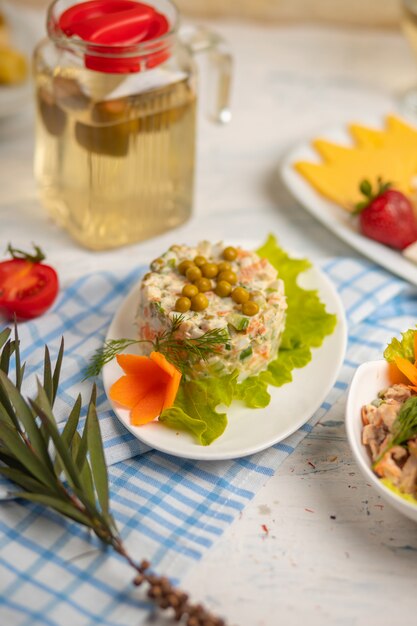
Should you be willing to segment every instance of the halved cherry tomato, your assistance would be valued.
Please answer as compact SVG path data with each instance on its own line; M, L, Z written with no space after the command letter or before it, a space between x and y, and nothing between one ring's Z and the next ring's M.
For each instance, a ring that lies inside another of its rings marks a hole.
M34 318L43 314L53 303L57 295L59 287L58 276L53 268L42 263L45 257L40 249L35 245L35 255L31 255L13 248L9 245L8 250L12 255L12 259L0 262L0 312L10 319L16 318L21 320Z

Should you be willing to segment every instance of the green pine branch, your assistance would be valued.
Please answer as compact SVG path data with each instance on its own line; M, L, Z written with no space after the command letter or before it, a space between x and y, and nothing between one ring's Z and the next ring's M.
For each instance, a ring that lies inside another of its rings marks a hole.
M54 367L51 361L49 349L45 347L44 364L42 382L38 380L36 397L32 399L25 398L22 391L25 369L25 364L21 362L19 337L16 324L12 340L10 328L0 332L0 473L19 487L16 497L45 506L93 531L102 543L111 547L128 562L135 571L134 585L138 586L145 582L148 598L162 609L170 609L174 618L179 621L184 618L190 626L223 626L223 620L212 615L203 607L189 603L187 595L172 586L167 578L157 576L151 572L149 561L137 563L127 552L110 509L108 475L96 406L96 389L94 385L89 402L86 419L82 432L78 430L82 404L81 395L77 397L62 431L58 429L53 410L54 403L57 396L64 349L62 340ZM13 356L15 365L13 378L10 371Z

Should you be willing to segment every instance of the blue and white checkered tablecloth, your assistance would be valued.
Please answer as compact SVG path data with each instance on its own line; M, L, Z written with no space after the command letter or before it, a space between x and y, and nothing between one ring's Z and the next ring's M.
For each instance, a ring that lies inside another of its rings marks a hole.
M357 260L339 258L326 261L322 267L336 285L346 309L349 326L349 342L345 361L334 387L319 409L303 427L285 441L251 457L223 462L195 462L176 458L148 449L127 432L110 410L103 388L99 385L98 406L106 456L109 467L112 505L115 517L131 554L139 558L149 558L157 571L179 581L189 567L201 558L267 480L321 418L343 419L346 391L355 368L363 361L380 357L385 344L394 335L415 324L417 294L407 284L369 263ZM95 624L114 626L130 626L141 623L149 616L149 605L131 584L132 573L120 558L99 548L95 539L80 527L37 505L14 501L0 504L0 624L10 626L84 626ZM64 334L66 347L56 414L59 421L64 420L79 390L87 400L91 383L81 381L89 356L101 343L114 313L144 269L136 268L123 276L103 272L83 277L62 292L54 310L40 319L19 326L24 358L27 362L28 382L26 389L29 394L42 367L44 343L48 344L54 357Z

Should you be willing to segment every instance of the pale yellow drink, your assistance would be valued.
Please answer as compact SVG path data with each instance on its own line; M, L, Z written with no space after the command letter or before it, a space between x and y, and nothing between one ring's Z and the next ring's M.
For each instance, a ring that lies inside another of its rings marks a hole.
M117 98L95 99L86 93L77 81L58 73L38 72L36 80L37 98L37 136L35 160L35 170L42 201L52 217L64 226L81 243L92 250L116 247L144 239L176 226L186 220L191 212L193 188L195 127L195 94L187 79L137 94Z

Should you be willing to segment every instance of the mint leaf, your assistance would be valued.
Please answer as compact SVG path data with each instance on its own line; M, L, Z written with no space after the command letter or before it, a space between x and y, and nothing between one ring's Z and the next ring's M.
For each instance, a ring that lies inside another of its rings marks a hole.
M414 329L410 329L405 332L401 333L402 339L393 338L384 351L384 358L389 362L393 362L396 357L402 357L414 363L415 358L414 353L414 336L417 331Z

